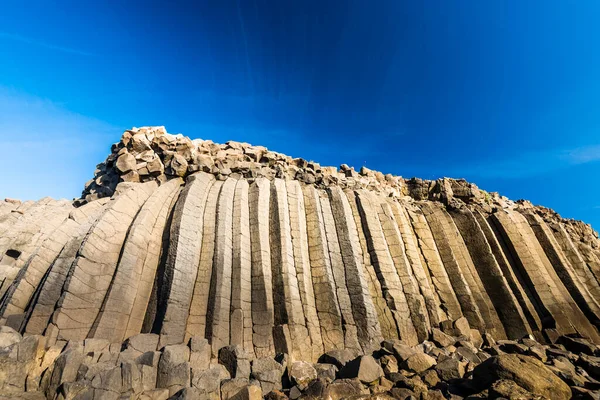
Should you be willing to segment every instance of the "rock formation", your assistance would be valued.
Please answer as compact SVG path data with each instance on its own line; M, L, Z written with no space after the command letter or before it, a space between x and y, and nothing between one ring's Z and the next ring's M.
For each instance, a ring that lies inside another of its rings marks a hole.
M382 341L400 341L411 348L428 340L450 321L465 321L468 335L489 335L497 340L530 338L549 345L562 337L581 337L600 345L600 240L588 224L563 219L551 210L483 191L463 180L445 179L430 181L385 175L363 167L359 172L343 164L339 169L269 151L263 147L234 142L220 144L168 134L162 126L128 129L86 185L81 198L71 202L48 199L23 202L8 199L0 203L0 325L26 336L42 337L46 351L57 345L63 358L65 343L106 343L105 352L129 338L152 333L157 341L150 351L165 349L160 357L171 369L190 362L190 340L206 340L205 361L218 363L222 350L234 345L238 359L272 359L278 354L286 354L291 362L307 362L296 367L304 374L324 354L337 350L369 355L381 348ZM430 359L423 357L404 361L409 370L431 370ZM357 375L372 373L369 359L354 366ZM518 362L509 358L489 367L490 371ZM64 380L44 387L55 392ZM509 390L511 383L505 383L497 390ZM164 382L154 387L178 386Z

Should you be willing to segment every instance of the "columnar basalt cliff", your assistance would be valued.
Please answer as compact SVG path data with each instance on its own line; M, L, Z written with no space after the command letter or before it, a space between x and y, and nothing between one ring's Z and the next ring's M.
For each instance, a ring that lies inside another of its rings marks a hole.
M141 333L158 334L155 349L205 338L210 348L207 360L218 358L220 349L234 344L252 360L286 353L292 361L316 362L323 353L344 349L366 354L379 349L383 340L399 340L411 347L431 338L433 331L450 321L465 320L475 336L488 334L497 339L519 339L529 336L543 343L553 343L562 335L577 335L600 344L600 240L588 224L563 219L551 210L483 191L465 181L444 178L434 181L396 177L363 168L358 172L346 165L335 168L269 151L265 148L237 142L221 144L169 134L161 126L129 129L86 185L81 198L72 202L43 199L36 202L0 201L0 323L25 335L43 335L48 345L96 339L115 344Z

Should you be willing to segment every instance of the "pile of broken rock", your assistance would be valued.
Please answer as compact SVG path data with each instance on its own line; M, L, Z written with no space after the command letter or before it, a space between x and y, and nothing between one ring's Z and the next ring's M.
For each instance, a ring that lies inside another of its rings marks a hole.
M358 171L344 163L338 168L330 166L322 166L318 163L300 158L294 158L268 149L263 146L256 146L231 140L221 145L210 140L191 139L180 134L169 134L163 126L134 128L125 131L120 141L112 146L111 153L104 162L97 165L93 178L86 183L81 198L76 201L77 206L100 198L113 196L119 182L142 182L155 181L160 184L177 177L184 178L198 171L212 174L219 180L225 180L229 177L252 179L264 177L270 180L277 178L295 180L321 188L336 186L353 189L367 189L393 196L410 196L416 199L437 199L451 197L463 198L478 202L484 202L486 196L477 186L462 180L444 178L437 181L431 181L414 178L407 180L401 177L370 170L364 166ZM509 201L493 192L492 197L497 201Z
M285 353L273 358L252 358L239 346L222 347L217 358L211 358L211 347L205 339L192 337L188 344L168 345L159 349L159 336L154 334L139 334L115 345L100 339L87 339L83 341L59 341L49 346L44 336L31 335L23 337L9 327L0 327L0 398L47 399L259 399L456 399L498 398L517 399L600 399L600 348L582 338L561 335L550 345L541 344L529 337L518 340L495 340L489 335L470 329L465 317L454 321L446 321L432 331L430 340L412 347L399 340L384 340L379 349L369 354L357 354L349 350L334 350L321 355L318 364L292 360Z

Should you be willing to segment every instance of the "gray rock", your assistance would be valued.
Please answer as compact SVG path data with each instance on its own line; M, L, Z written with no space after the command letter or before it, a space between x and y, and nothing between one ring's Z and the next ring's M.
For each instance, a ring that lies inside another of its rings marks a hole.
M351 398L354 396L368 395L369 393L368 389L365 388L358 379L339 379L330 384L323 390L322 395L324 399L339 400L347 398Z
M310 363L302 361L296 361L291 364L289 371L289 376L292 383L297 385L300 390L305 389L312 380L316 379L318 375L316 370Z
M160 361L161 353L156 351L149 351L142 354L135 359L135 362L142 365L145 365L153 367L158 367L159 361Z
M237 394L230 398L230 400L260 400L263 398L262 391L260 387L255 385L248 385L240 390Z
M489 398L503 398L510 399L533 400L540 399L540 397L533 394L524 389L515 383L514 381L502 379L493 383L489 390Z
M432 328L432 333L431 335L432 341L441 347L447 347L456 343L456 339L453 337L441 331L440 329L436 328Z
M230 399L235 396L241 391L249 385L249 380L246 378L235 378L233 379L226 379L221 382L220 392L221 394L221 399L226 400Z
M20 334L12 328L7 326L0 326L0 349L8 347L16 343L20 342L22 338Z
M159 335L147 333L148 334L140 334L129 337L125 342L125 349L133 349L141 353L152 352L156 351L158 347Z
M192 370L192 386L202 393L209 396L214 396L218 399L220 395L221 382L231 378L224 366L220 365L211 365L209 368L201 371L196 370Z
M356 358L357 355L355 351L348 349L344 349L340 350L334 350L327 352L320 357L319 360L320 363L333 364L339 369L340 369L348 362Z
M365 356L360 356L349 362L340 370L339 374L341 378L356 378L366 384L371 384L383 377L384 373L381 367L378 363L372 356L367 355Z
M402 368L418 373L420 373L436 365L436 360L432 357L424 353L416 352L416 353L407 358L402 364Z
M338 369L335 365L331 364L322 363L318 363L314 365L314 367L317 373L317 377L322 380L326 382L330 382L335 380Z
M171 395L175 394L182 389L190 386L190 366L188 361L190 352L189 348L184 345L169 345L164 347L158 366L157 385L160 388L168 388Z
M202 370L207 369L209 365L211 360L212 350L210 345L206 339L202 337L193 336L190 340L190 366L195 369Z
M528 347L515 341L511 340L500 340L496 342L498 343L497 344L502 351L509 354L524 354L528 351Z
M55 393L58 387L65 382L70 382L75 381L80 366L84 360L84 357L80 349L71 349L65 351L55 359L52 375L50 379L48 390L51 393Z
M118 157L117 161L115 165L118 171L123 174L127 173L136 169L136 164L137 162L134 156L128 153L124 153Z
M187 160L183 156L179 154L175 154L171 159L166 170L168 174L176 176L183 177L186 175L188 168L188 164Z
M395 373L399 371L398 361L397 360L394 356L388 355L383 355L379 360L385 374Z
M561 336L557 342L563 345L567 350L577 354L581 354L581 353L594 356L594 355L598 355L598 346L591 343L587 340L582 338L575 338L567 336Z
M386 340L384 343L384 347L394 355L400 363L405 361L411 356L415 354L419 351L410 346L405 344L400 341L391 342Z
M498 356L494 356L477 366L473 372L473 377L474 383L482 389L488 388L496 381L502 379L506 379L514 381L515 383L531 393L558 400L563 399L567 400L571 398L571 389L542 363L537 359L527 356L511 354L505 354Z
M228 371L233 378L243 378L248 379L251 372L249 356L242 346L238 345L225 346L219 350L219 363L225 366Z
M272 358L264 357L266 358L259 358L252 361L252 377L260 382L263 393L268 393L274 390L280 390L282 387L282 378L284 371L284 367Z
M444 381L449 382L453 380L460 379L464 377L465 371L465 363L457 360L453 358L449 358L439 363L435 366L435 370L440 378Z

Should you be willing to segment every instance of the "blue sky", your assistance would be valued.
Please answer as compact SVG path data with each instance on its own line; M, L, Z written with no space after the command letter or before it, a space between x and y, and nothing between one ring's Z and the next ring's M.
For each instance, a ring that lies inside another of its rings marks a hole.
M582 219L600 228L600 96L600 3L593 1L463 1L459 2L231 0L188 2L135 2L27 1L5 0L0 21L0 196L33 199L45 196L75 198L126 127L164 124L170 132L217 141L241 140L330 165L346 163L409 177L464 177L484 189L554 208L563 216Z

